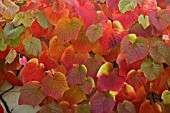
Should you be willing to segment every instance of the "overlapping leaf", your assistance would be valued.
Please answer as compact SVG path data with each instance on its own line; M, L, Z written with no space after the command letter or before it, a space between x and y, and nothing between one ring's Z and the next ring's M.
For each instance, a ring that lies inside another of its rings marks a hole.
M32 38L25 38L22 43L23 43L24 46L26 51L27 51L28 54L32 54L36 56L40 56L39 55L42 51L42 46L40 40L34 37L30 37Z
M42 89L44 93L48 96L50 96L56 99L56 100L60 100L63 96L64 92L70 88L68 86L67 83L65 76L65 75L59 72L55 72L57 73L54 73L54 76L48 75L43 79L42 84Z
M30 82L26 84L25 84L21 90L21 94L20 94L19 98L18 102L19 100L19 105L25 104L30 105L34 107L41 103L41 102L45 97L45 95L41 89L41 84L40 84L37 82Z
M75 113L90 113L90 105L88 104L84 104L82 105L78 105L75 110Z
M94 113L107 113L111 112L114 107L116 102L114 98L114 96L109 93L105 92L101 93L103 92L98 92L98 90L90 100L91 104L91 112Z
M136 37L136 35L134 34L130 34L124 38L121 43L121 53L122 51L125 55L125 57L127 64L131 64L146 57L148 54L149 50L149 46L147 40L141 37Z
M170 98L170 91L166 90L162 93L161 99L162 97L164 104L170 104L170 100L169 102Z
M170 47L169 46L165 44L166 43L162 41L159 41L155 42L153 46L151 48L149 52L150 52L150 54L155 62L159 63L163 63L164 62L168 64L169 66L170 64L170 58L169 60L170 54Z
M42 81L46 74L43 66L41 66L43 65L38 63L38 59L31 59L26 65L24 68L23 67L20 73L20 77L21 76L23 80L23 84L24 84L31 81L37 81L42 82Z
M57 34L58 40L62 41L63 43L63 41L68 42L72 39L76 40L78 35L81 28L82 23L81 22L78 18L74 17L72 19L68 18L63 18L65 17L61 18L58 22L56 27L57 29Z
M125 99L122 103L118 103L117 109L118 111L118 113L136 113L135 106L133 105L134 104L126 100Z
M65 92L63 96L63 99L68 102L69 102L70 107L71 106L75 104L84 101L82 100L86 100L86 96L84 92L80 89L78 85L74 85L76 86L69 87L71 88Z
M120 1L118 5L119 9L121 13L124 13L128 11L134 10L137 5L137 1L135 0L120 0Z
M73 64L73 65L67 72L66 76L68 84L68 85L72 85L81 84L84 82L87 72L87 67L86 69L85 65L83 65Z

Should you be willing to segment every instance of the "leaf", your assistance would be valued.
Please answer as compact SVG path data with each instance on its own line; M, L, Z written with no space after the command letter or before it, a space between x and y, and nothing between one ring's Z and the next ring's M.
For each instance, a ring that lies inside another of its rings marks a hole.
M90 105L88 104L81 104L77 106L75 110L75 113L91 113L90 110Z
M91 51L93 47L90 42L87 36L86 35L86 29L85 28L81 28L81 29L77 38L77 40L72 40L72 44L74 47L76 49L81 52L90 52Z
M17 52L16 51L11 49L8 54L5 58L6 62L5 60L5 63L9 63L9 64L13 62L17 55Z
M155 42L153 46L151 48L149 52L154 61L158 63L164 63L164 62L168 64L169 66L170 64L170 58L169 60L170 54L170 47L166 44L164 44L166 43L162 41L159 41Z
M136 91L142 87L142 86L146 85L146 81L147 83L146 78L144 74L144 73L138 70L139 71L133 70L132 70L130 71L129 72L127 76L126 82L133 87L134 87L135 91Z
M93 22L96 18L97 17L97 13L93 4L89 2L86 2L81 6L80 7L78 10L78 14L82 17L84 24L85 28L88 28Z
M157 10L157 4L158 6L157 1L158 0L143 0L142 2L142 6L143 12L147 14L148 12L152 10L155 11Z
M109 10L114 11L119 11L119 9L118 5L120 0L107 0L106 3L107 6Z
M95 83L93 79L94 78L88 77L87 77L84 82L83 84L79 85L80 89L85 92L85 93L89 95L91 92L92 94L93 88L95 88Z
M57 30L57 34L58 40L62 41L61 42L65 41L63 42L68 42L72 39L76 40L78 35L81 28L81 24L82 25L80 20L78 18L74 17L71 19L65 17L61 18L58 22L57 27L56 25Z
M0 105L0 113L4 113L4 110L1 104Z
M134 104L129 101L125 100L121 103L118 103L117 109L118 113L136 113L135 106L133 105Z
M72 86L70 85L82 84L84 81L87 73L87 69L85 65L83 65L73 64L73 65L67 72L66 76L68 84L68 85Z
M133 11L129 11L123 14L122 14L118 12L114 12L116 13L112 14L112 18L114 21L118 21L122 24L123 28L128 28L138 21L138 16L141 14L140 11L139 7L136 7ZM125 0L123 0L125 1L127 0ZM128 0L129 1L131 0Z
M146 14L145 18L143 14L141 14L138 18L138 23L141 24L144 29L145 29L150 25L149 20L149 18Z
M91 112L94 113L107 113L111 112L114 107L116 102L113 95L109 93L105 92L101 93L103 92L99 92L97 91L90 100L91 104Z
M0 14L1 14L7 19L13 19L13 18L15 15L19 10L19 6L15 4L15 3L10 0L3 0L3 3L2 0L0 2L1 6L0 4Z
M39 113L64 113L64 112L60 105L56 102L54 102L47 104L43 105L39 111Z
M20 73L20 77L21 76L23 80L23 84L24 84L31 81L39 81L41 83L46 74L43 66L41 66L43 65L38 63L38 59L34 58L36 59L34 59L28 60L30 61L26 64L27 65L23 67Z
M0 51L5 51L7 48L7 44L5 42L5 38L4 33L0 33Z
M9 71L6 73L5 80L11 84L11 85L18 86L22 86L23 84L21 80L11 71Z
M31 12L27 11L28 12L21 12L17 13L12 21L16 27L17 26L18 26L22 24L26 27L30 27L32 24L34 20L33 15Z
M78 103L84 101L82 100L86 100L86 96L84 92L80 89L78 85L73 85L75 86L70 87L70 89L69 89L64 93L63 98L65 101L69 102L70 107L71 106Z
M28 54L32 54L36 56L40 56L38 55L40 54L42 50L42 46L40 40L34 37L30 37L32 38L25 38L22 43L23 43L24 46L26 51Z
M55 59L51 58L48 52L48 50L45 50L47 51L43 51L40 55L39 58L39 62L44 64L46 70L48 70L53 69L57 67L58 63Z
M148 15L149 15L150 22L155 26L157 30L161 32L167 28L170 24L170 10L162 9L164 10L157 11L159 12L154 11L150 11Z
M63 96L64 92L70 88L68 86L67 83L65 76L65 75L59 72L55 72L57 73L54 73L54 76L48 75L43 79L42 84L42 89L44 93L48 96L50 96L56 99L56 100L60 100Z
M162 113L162 111L161 106L157 103L150 104L150 102L151 101L147 100L143 103L142 104L140 108L139 113Z
M169 102L170 98L170 91L169 90L165 90L162 94L161 98L163 99L164 104L170 104L170 100Z
M125 81L125 77L119 75L119 69L117 68L113 69L112 64L109 62L107 62L101 66L97 74L98 79L97 83L98 87L97 85L99 91L103 91L112 90L116 91L120 90L120 89L123 85Z
M70 47L66 48L61 58L61 62L64 64L67 69L71 68L73 65L74 64L79 64L80 65L84 63L85 61L89 56L89 54L87 53L82 52L78 52L72 47L74 46L68 46Z
M124 13L128 11L134 10L137 5L137 4L136 0L120 0L119 4L118 5L119 9L121 13Z
M39 11L37 11L36 16L37 21L39 24L44 30L47 29L49 23L48 20L43 12Z
M37 21L34 21L31 26L30 28L33 35L37 38L38 38L42 37L46 35L48 31L48 29L45 29L45 30L41 27Z
M25 104L30 105L34 107L40 104L45 97L45 95L41 89L41 84L40 84L37 82L30 82L26 84L21 88L21 93L19 97L19 98L18 102L20 106L21 105Z
M88 36L88 38L90 41L90 43L93 43L97 41L103 34L103 30L101 24L98 24L96 25L93 24L89 26L86 32L86 36Z
M17 39L23 31L24 30L23 26L21 26L15 27L13 23L10 23L6 24L6 25L4 29L4 34L6 38L11 39Z
M146 57L147 56L149 51L149 47L148 43L146 39L140 37L136 37L136 35L134 34L130 34L124 38L123 39L121 43L121 52L123 52L124 53L127 64L131 64Z
M154 61L150 59L145 61L144 61L141 66L140 71L141 69L142 73L143 71L147 79L147 81L151 81L157 78L159 78L162 73L162 66L161 65L154 62Z

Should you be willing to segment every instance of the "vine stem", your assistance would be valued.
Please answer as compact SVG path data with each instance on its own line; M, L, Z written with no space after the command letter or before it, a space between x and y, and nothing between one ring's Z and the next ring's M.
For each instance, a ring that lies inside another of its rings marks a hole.
M2 96L11 90L15 88L14 87L13 85L12 87L5 91L1 94L0 95L0 99L2 102L7 112L8 113L12 113L12 110L14 109L10 110L6 102L3 98Z

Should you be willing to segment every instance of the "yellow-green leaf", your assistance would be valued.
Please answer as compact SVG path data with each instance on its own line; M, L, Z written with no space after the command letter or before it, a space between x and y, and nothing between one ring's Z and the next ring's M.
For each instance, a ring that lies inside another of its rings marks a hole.
M135 0L120 0L120 1L118 5L119 9L121 13L124 13L128 11L134 10L137 5L137 1Z
M149 18L146 14L145 18L143 14L141 14L138 18L138 23L141 24L144 29L145 29L150 25Z
M8 54L5 58L6 62L5 60L5 63L9 63L9 64L13 62L17 55L17 52L16 51L11 49Z

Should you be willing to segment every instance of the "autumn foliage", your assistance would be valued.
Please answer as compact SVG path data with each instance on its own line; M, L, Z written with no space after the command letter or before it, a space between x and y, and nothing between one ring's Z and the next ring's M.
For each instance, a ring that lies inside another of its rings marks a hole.
M40 106L40 110L36 113L170 113L170 23L170 0L0 0L0 87L6 81L15 86L21 86L20 94L18 102L19 106L25 104L33 107ZM0 104L0 113L5 112Z

